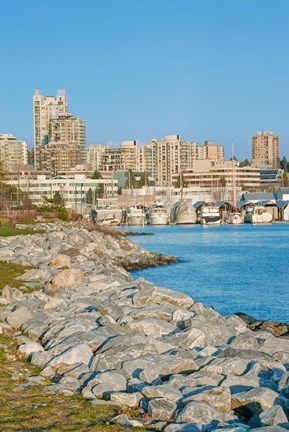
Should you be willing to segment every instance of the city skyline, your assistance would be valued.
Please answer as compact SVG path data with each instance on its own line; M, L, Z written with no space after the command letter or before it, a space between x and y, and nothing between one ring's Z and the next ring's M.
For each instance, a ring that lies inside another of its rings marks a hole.
M259 131L269 130L280 136L280 156L289 154L288 102L289 94L288 54L289 30L287 26L289 15L289 3L285 0L268 0L265 4L259 0L222 1L150 0L135 2L131 0L84 1L80 10L77 2L52 1L47 4L40 4L34 0L24 4L19 0L13 0L2 5L4 21L0 31L1 38L5 43L2 49L1 90L1 133L11 133L33 147L33 120L32 97L37 87L46 95L54 95L57 89L67 89L69 111L86 122L88 146L94 142L117 147L123 140L136 139L142 146L152 138L160 138L169 134L179 134L185 140L201 142L212 139L216 144L225 146L226 158L230 157L232 140L234 141L235 153L239 159L251 158L251 137Z

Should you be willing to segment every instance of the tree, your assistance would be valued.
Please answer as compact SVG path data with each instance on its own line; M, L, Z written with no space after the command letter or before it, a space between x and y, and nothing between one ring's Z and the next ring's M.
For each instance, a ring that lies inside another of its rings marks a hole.
M180 173L177 180L176 185L177 188L183 188L187 187L187 186L184 176L182 172L180 172Z
M289 181L287 172L284 171L282 177L282 186L284 187L288 187L289 185Z
M103 178L101 174L98 170L95 170L93 174L92 179L101 179Z
M93 192L91 188L90 187L86 194L86 202L89 204L93 204Z
M141 173L140 185L141 187L144 186L148 185L148 176L146 171Z
M220 178L220 183L222 188L223 187L224 188L225 187L227 183L226 179L224 175L223 174Z
M241 167L245 167L250 165L250 163L248 159L246 158L245 160L240 162L239 166Z
M280 168L284 170L285 172L289 172L289 163L286 157L284 155L282 159L280 162Z
M62 196L58 190L54 195L53 200L52 202L56 205L62 206L64 205L64 201Z

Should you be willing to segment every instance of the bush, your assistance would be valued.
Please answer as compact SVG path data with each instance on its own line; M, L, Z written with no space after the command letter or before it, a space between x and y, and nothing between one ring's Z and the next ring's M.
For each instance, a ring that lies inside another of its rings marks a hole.
M0 217L0 226L4 227L5 226L10 226L12 225L11 222L10 218L6 217Z
M35 222L33 217L28 215L20 215L18 216L17 217L17 223L22 224L34 224L34 222Z
M58 218L64 221L68 221L69 216L68 213L67 209L65 207L61 207L58 211Z

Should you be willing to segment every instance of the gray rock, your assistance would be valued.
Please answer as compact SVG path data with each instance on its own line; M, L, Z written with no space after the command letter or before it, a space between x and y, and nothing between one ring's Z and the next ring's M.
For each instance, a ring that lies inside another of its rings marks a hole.
M156 398L148 401L148 412L150 416L151 416L153 420L166 421L168 421L173 418L174 413L177 407L176 403L174 401L167 399L160 398Z
M213 360L210 364L205 366L204 370L215 373L225 375L240 375L244 374L248 367L250 362L251 361L239 358L218 358L214 360Z
M43 346L38 343L33 341L24 344L19 347L19 352L27 356L31 355L31 354L36 352L40 352L44 351Z
M192 401L196 401L205 403L211 407L218 411L230 413L231 411L231 395L230 390L226 387L222 387L208 388L208 385L203 388L197 388L182 401L185 405Z
M259 415L261 424L263 426L267 426L265 425L272 426L280 425L288 422L287 418L282 407L278 405L275 405L270 408L264 411Z
M14 310L8 314L6 318L6 322L11 326L17 329L18 329L27 321L32 318L34 314L32 310L28 307L24 305L19 305L15 307L17 308L12 309Z
M147 319L137 320L133 321L126 326L136 332L142 332L146 335L155 336L153 337L158 337L172 333L176 330L176 327L169 323L165 321L159 319L149 318L145 318Z
M224 419L224 414L212 408L208 405L204 403L200 402L190 402L181 411L176 418L176 422L182 423L205 424L209 424L212 420L223 421Z
M48 364L51 368L57 368L63 365L68 366L76 364L84 364L89 365L93 357L93 353L87 344L82 343L77 345L66 350L52 359Z
M129 315L135 320L139 320L147 318L152 318L170 322L173 318L174 310L175 312L175 307L172 306L168 304L167 305L157 304L152 304L154 305L149 305L132 311Z
M133 302L136 306L149 305L156 303L157 304L169 304L188 309L194 304L194 300L186 294L178 293L166 288L152 286L144 289L135 294L133 298Z
M155 386L148 386L144 387L141 391L144 396L148 399L158 398L162 398L176 402L182 397L182 393L177 389L172 386L165 384L161 385Z
M269 354L272 355L278 352L284 352L289 353L289 341L288 339L272 337L264 341L264 343L260 346L259 351L261 351Z
M140 422L136 420L130 420L126 414L122 414L113 418L111 421L113 423L119 424L123 426L128 428L137 427L143 427L143 423Z
M253 333L254 332L248 331L238 335L237 335L235 339L231 342L230 346L231 346L238 349L245 350L252 350L257 351L259 346L257 340L257 339Z
M144 397L142 395L140 392L132 393L116 392L114 392L110 394L110 400L121 404L131 408L137 408L139 405L140 400Z
M169 424L169 425L165 427L164 432L201 432L202 430L202 425L197 425L190 423L184 423L180 424L174 423L173 424Z
M69 267L71 262L71 258L67 255L61 254L57 254L50 262L50 267L54 267L58 269L66 267Z
M244 406L252 412L252 414L259 413L272 407L275 401L278 397L278 393L268 388L255 388L248 391L239 393L232 395L232 400L231 408L234 409Z

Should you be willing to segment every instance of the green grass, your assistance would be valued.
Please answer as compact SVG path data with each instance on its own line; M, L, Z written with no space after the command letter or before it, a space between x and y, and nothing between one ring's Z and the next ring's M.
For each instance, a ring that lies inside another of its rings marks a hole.
M24 390L19 388L20 385L28 382L28 377L35 375L35 368L26 361L22 363L21 356L18 356L15 344L13 338L5 335L0 335L0 359L1 363L0 376L0 408L1 412L0 421L0 430L7 432L42 432L46 431L53 432L123 432L128 430L120 425L114 425L109 423L114 416L120 414L120 409L116 407L100 405L95 407L87 400L80 395L66 396L57 394L50 395L42 385L34 385ZM141 431L148 430L144 428L130 429L130 430ZM127 415L131 416L129 410Z
M30 268L16 264L12 263L1 262L0 260L0 292L6 286L4 285L9 285L13 287L18 288L23 285L23 281L16 279L24 273Z
M41 234L45 232L44 230L23 229L5 226L1 227L0 228L0 237L4 237L22 235L27 235L34 234L38 233Z

